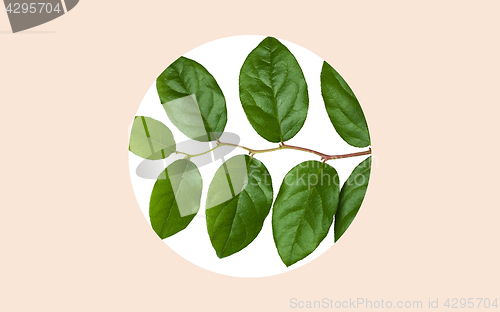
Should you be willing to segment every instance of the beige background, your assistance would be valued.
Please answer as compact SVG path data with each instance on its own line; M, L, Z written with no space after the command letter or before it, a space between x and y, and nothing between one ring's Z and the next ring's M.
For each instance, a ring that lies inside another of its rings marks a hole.
M498 1L421 1L412 3L400 1L309 1L306 8L289 2L254 1L241 5L232 1L138 2L82 0L76 8L63 17L24 33L11 34L5 11L0 12L0 76L2 184L0 227L0 311L288 311L290 298L318 301L325 297L336 300L363 297L373 300L422 300L425 307L429 298L439 298L441 305L447 297L498 297L499 264L498 143L500 26ZM312 263L286 274L260 279L233 278L211 273L188 263L158 240L137 206L128 176L127 128L152 80L175 58L201 44L218 38L242 34L270 35L297 43L335 64L361 100L371 131L374 153L378 159L363 208L348 233L338 244Z

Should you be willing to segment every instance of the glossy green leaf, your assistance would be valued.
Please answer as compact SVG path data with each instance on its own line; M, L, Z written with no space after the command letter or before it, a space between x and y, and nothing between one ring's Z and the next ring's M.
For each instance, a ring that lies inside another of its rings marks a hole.
M273 37L267 37L248 55L241 69L239 79L239 92L242 105L249 122L259 135L270 142L284 142L295 136L304 124L307 114L309 101L307 85L302 71L297 61L293 55L283 44Z
M129 150L133 153L140 157L153 160L164 159L176 151L176 145L172 133L168 127L161 122L150 117L136 116L134 119L131 132L129 144Z
M174 162L168 166L159 176L155 183L151 194L149 212L151 224L154 230L161 239L171 236L186 228L199 210L202 190L202 178L198 169L192 162L186 159L182 159Z
M337 241L346 231L354 219L360 208L366 193L371 171L371 156L360 163L353 171L347 180L344 184L340 193L339 204L335 217L334 231L335 233L335 241Z
M216 172L208 190L206 206L206 217L208 233L212 244L219 258L227 257L241 250L251 243L258 235L269 212L272 204L273 194L271 178L265 166L258 160L246 155L237 155L226 161Z
M334 127L340 136L349 144L356 147L365 147L370 145L370 138L367 123L361 107L353 92L344 80L333 67L324 61L321 74L321 91L328 115Z
M336 170L328 164L317 161L306 161L296 166L286 174L273 207L272 222L274 240L279 254L284 264L289 266L311 254L326 236L332 224L339 200L339 179Z
M169 118L176 127L184 134L192 139L204 142L218 139L224 130L227 120L226 102L223 94L219 86L213 76L200 64L195 61L185 57L180 57L169 66L162 73L157 79L156 85L160 100Z

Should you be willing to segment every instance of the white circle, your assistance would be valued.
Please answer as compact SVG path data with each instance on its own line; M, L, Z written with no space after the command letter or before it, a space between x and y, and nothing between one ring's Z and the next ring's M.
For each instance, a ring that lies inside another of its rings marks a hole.
M230 276L241 277L263 277L287 272L307 264L328 250L334 244L333 223L329 233L314 252L289 268L281 261L274 243L271 224L271 212L267 217L260 233L252 243L239 252L223 259L218 258L211 244L206 227L204 206L207 190L214 173L223 162L219 160L206 165L199 167L203 180L203 192L200 211L185 230L163 240L169 247L181 256L192 263L210 271ZM213 75L223 92L226 100L228 120L225 131L237 134L240 138L240 144L255 149L275 148L277 144L268 142L259 136L247 120L239 99L239 73L246 56L266 37L262 36L236 36L216 40L202 45L183 55L200 63ZM321 95L320 78L323 59L306 49L293 43L279 39L295 56L303 71L308 86L309 100L309 108L307 118L301 131L286 144L305 147L328 154L343 154L361 151L347 144L336 132L327 115ZM301 162L308 160L320 160L318 156L300 151L290 150L281 150L254 156L265 164L272 177L274 199L287 172ZM182 156L173 154L165 160L151 161L143 159L129 152L129 165L133 189L140 207L149 222L149 198L156 179L139 177L136 172L139 165L144 162L154 163L160 172L166 166ZM136 115L152 117L162 122L170 128L177 143L190 140L170 122L160 102L156 88L156 76L141 103ZM341 186L352 171L366 156L328 161L338 171ZM234 149L225 159L246 152L241 149ZM208 143L195 143L202 149ZM196 157L191 160L196 164ZM170 64L164 64L165 69ZM351 86L355 93L355 86Z

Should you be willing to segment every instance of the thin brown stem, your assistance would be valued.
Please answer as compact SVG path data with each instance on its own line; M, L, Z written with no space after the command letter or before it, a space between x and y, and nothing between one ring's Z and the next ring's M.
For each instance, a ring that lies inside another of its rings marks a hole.
M278 150L283 148L281 146L279 147L268 149L260 149L262 150L248 148L243 146L231 143L226 143L220 142L218 146L232 146L241 148L246 150L250 153L254 154L270 152Z
M325 154L311 149L296 146L288 145L284 144L286 143L281 142L279 146L274 148L266 149L253 149L243 146L237 144L221 142L218 139L217 146L205 152L198 154L192 155L182 152L177 151L176 153L184 154L190 157L194 157L203 155L212 151L222 146L229 146L238 147L248 151L250 155L252 155L269 152L285 149L289 149L302 151L314 154L320 156L323 162L333 159L339 159L367 155L371 154L371 147L366 151L357 152L348 154L332 155Z
M310 149L296 146L286 145L285 146L284 142L282 148L287 149L291 149L303 151L315 154L321 157L325 161L333 159L339 159L346 158L371 154L371 148L370 148L366 151L359 152L347 154L333 155L329 155Z

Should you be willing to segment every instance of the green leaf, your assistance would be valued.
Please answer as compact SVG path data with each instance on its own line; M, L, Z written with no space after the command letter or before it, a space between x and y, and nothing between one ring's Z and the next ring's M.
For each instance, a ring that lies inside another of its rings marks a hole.
M371 171L371 156L361 162L353 171L347 180L344 184L340 193L339 206L335 216L334 233L335 231L335 243L341 237L351 224L359 210L366 193Z
M159 176L153 188L150 200L149 212L151 224L154 230L161 239L171 236L186 228L199 210L202 190L202 178L195 164L185 158L174 162L168 166Z
M340 136L349 144L356 147L365 147L370 145L370 138L367 124L361 107L353 92L341 76L325 61L323 64L321 75L321 91L328 115L334 127Z
M297 134L304 124L307 114L309 102L307 85L302 71L297 61L293 55L283 44L273 37L267 37L248 55L241 69L239 79L239 92L242 105L249 122L259 135L270 142L283 142L289 140Z
M258 160L246 155L237 155L226 161L216 172L208 190L206 206L206 218L208 231L211 242L219 258L227 257L243 249L255 239L262 228L264 220L269 213L272 204L273 194L271 178L265 166Z
M150 117L136 116L134 119L131 132L129 146L130 151L140 157L152 160L164 159L176 151L176 144L171 131L168 127L161 122Z
M160 100L169 118L176 127L189 138L204 142L210 141L218 139L224 130L227 120L226 102L223 94L219 86L213 76L201 65L195 61L185 57L180 57L164 70L157 79L156 84Z
M306 161L296 166L286 174L273 207L272 222L274 240L279 254L284 264L289 266L311 254L326 236L332 224L335 213L337 209L339 197L339 179L336 170L328 164L317 161Z

